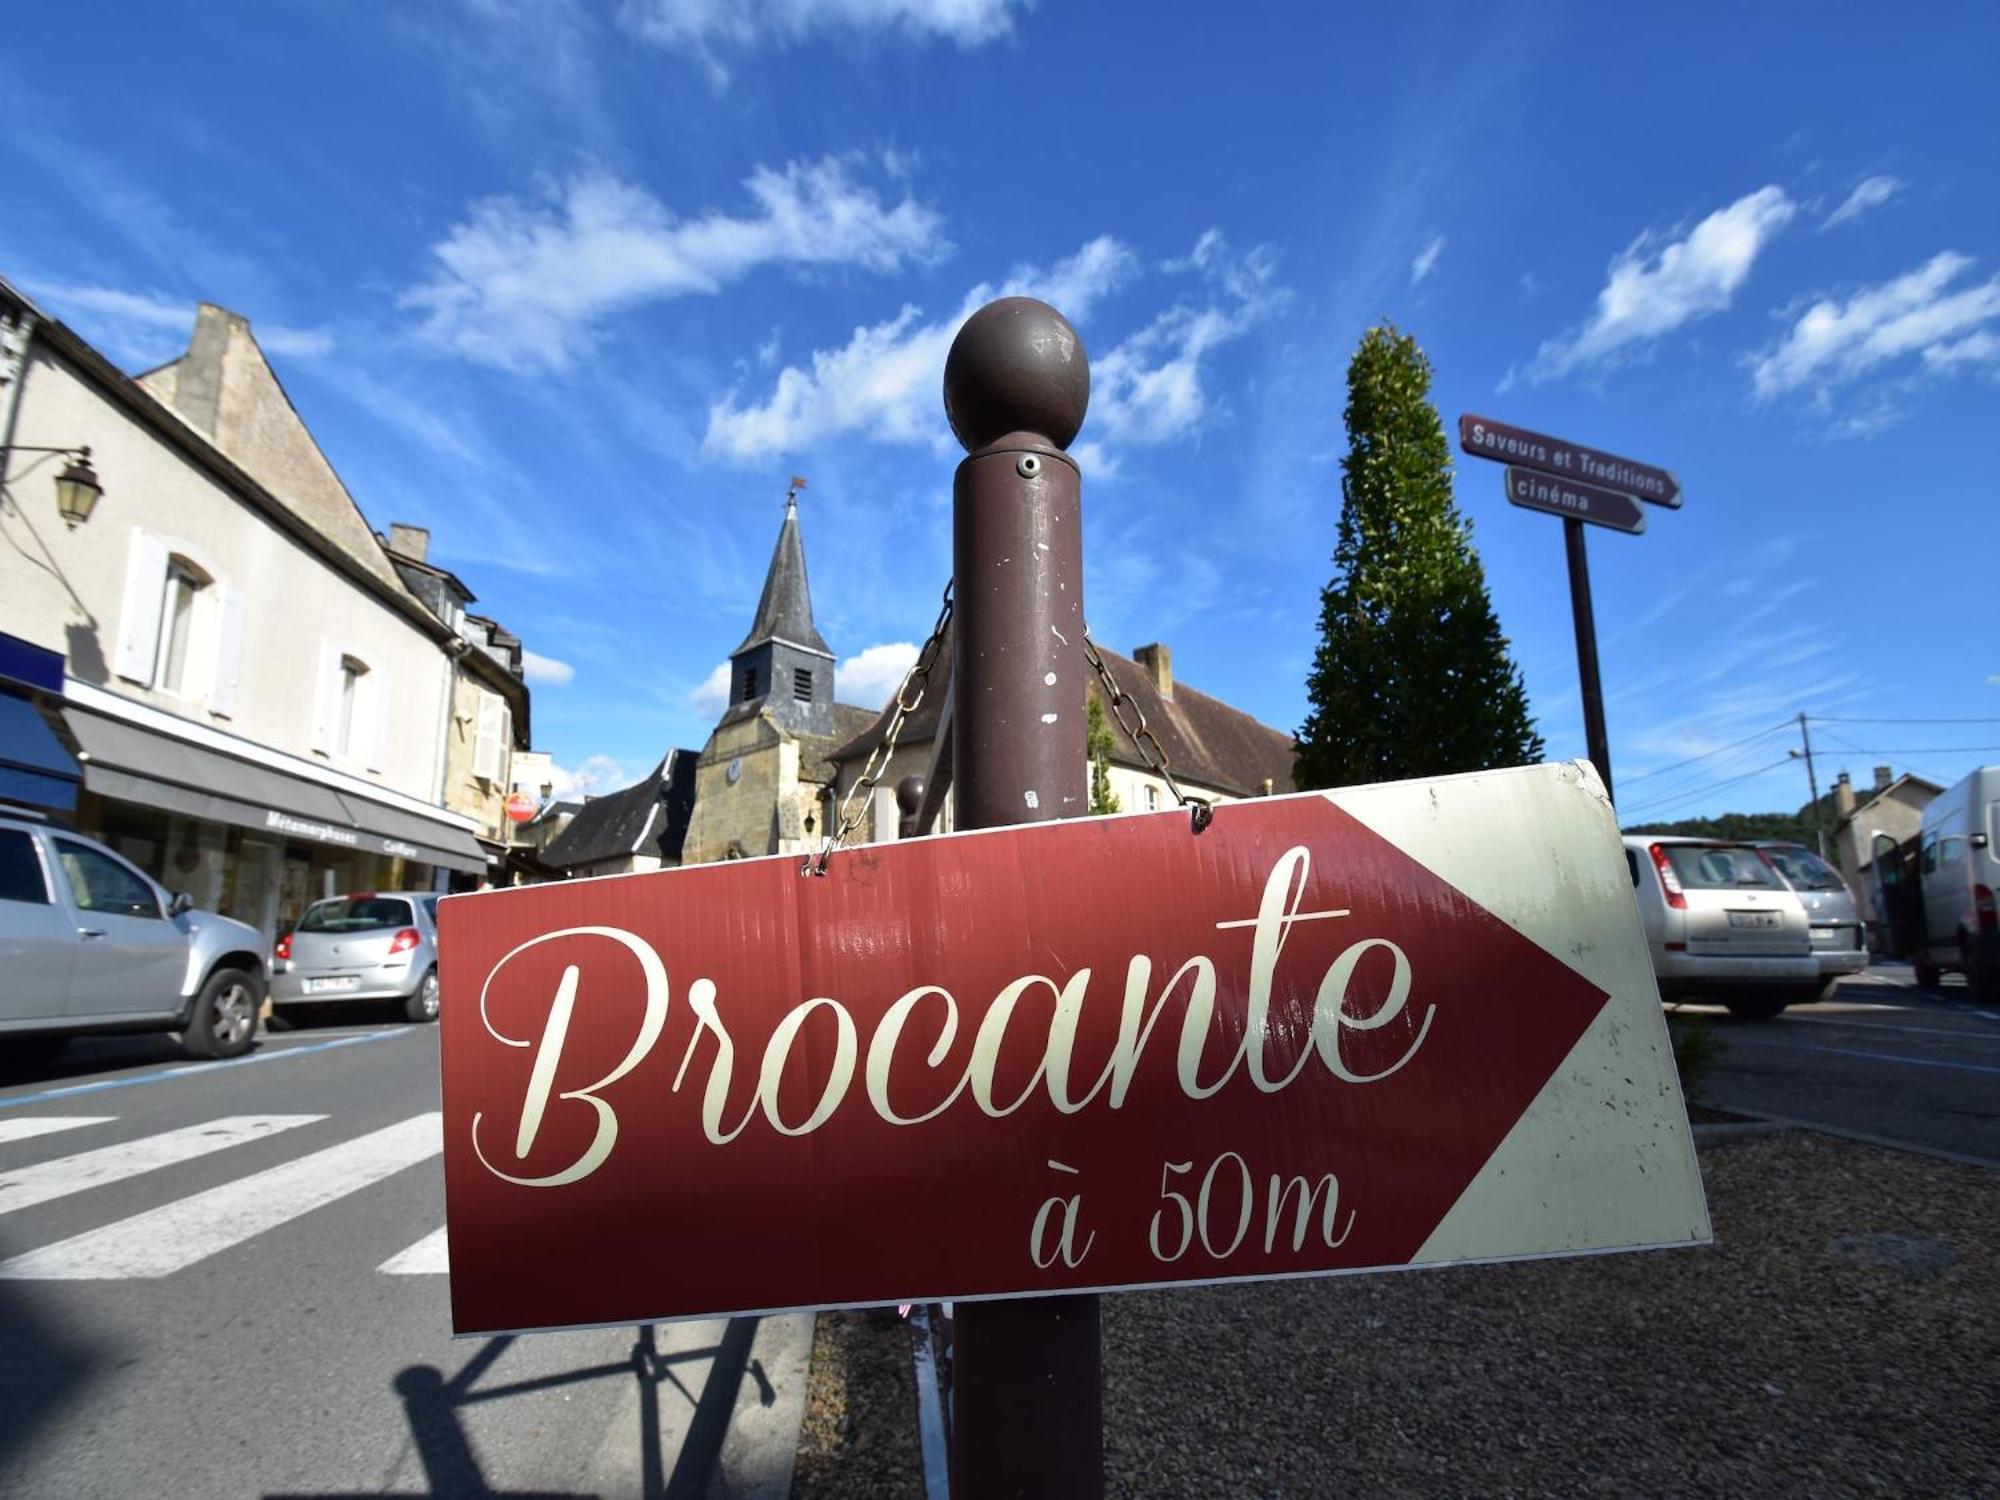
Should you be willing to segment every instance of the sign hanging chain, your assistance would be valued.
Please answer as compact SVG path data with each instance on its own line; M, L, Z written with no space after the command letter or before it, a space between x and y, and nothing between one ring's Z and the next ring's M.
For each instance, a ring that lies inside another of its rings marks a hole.
M1162 778L1178 804L1190 810L1193 832L1198 834L1207 827L1213 816L1213 804L1209 799L1189 795L1183 791L1169 768L1169 757L1146 721L1143 711L1135 700L1123 692L1091 638L1086 624L1082 637L1082 648L1087 661L1095 672L1108 698L1108 705L1120 726L1139 752L1147 767Z
M930 675L938 662L954 608L953 580L946 581L941 606L934 628L898 689L894 702L894 712L881 740L865 761L861 773L840 803L836 824L826 832L820 851L806 857L800 869L801 876L825 876L831 855L858 825L879 778L888 770L901 732L909 716L921 706L927 689Z

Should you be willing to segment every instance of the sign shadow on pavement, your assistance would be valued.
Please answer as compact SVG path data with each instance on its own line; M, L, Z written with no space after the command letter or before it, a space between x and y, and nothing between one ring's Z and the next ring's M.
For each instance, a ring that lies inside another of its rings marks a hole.
M518 1340L513 1334L489 1338L455 1375L448 1377L434 1365L410 1365L396 1374L394 1388L405 1409L411 1442L425 1479L424 1495L521 1500L582 1500L602 1494L636 1494L668 1500L701 1500L709 1495L762 1494L767 1485L717 1482L732 1421L743 1400L768 1410L779 1403L779 1394L760 1359L752 1353L761 1319L738 1316L727 1321L717 1341L664 1350L653 1324L638 1326L630 1357L499 1384L480 1384ZM636 1474L578 1474L578 1488L561 1490L496 1488L487 1478L464 1420L471 1408L565 1386L621 1377L633 1380L637 1419ZM308 1495L296 1492L267 1496L267 1500L359 1500L359 1491ZM675 1367L704 1362L710 1367L696 1390L678 1376ZM687 1405L685 1415L662 1417L662 1386ZM789 1461L768 1487L777 1496L789 1490ZM669 1454L663 1434L679 1432L679 1447Z

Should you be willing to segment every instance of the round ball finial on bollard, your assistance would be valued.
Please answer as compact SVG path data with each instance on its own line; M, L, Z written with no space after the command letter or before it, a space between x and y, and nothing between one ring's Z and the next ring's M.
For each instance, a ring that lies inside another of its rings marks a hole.
M1052 306L1032 298L1008 296L985 305L965 321L952 344L944 370L944 400L947 417L956 436L970 453L1015 432L1034 433L1065 451L1082 426L1090 395L1089 363L1081 339L1067 319Z

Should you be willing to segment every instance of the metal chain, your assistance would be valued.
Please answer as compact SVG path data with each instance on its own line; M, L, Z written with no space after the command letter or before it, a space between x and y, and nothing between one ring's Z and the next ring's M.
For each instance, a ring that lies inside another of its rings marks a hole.
M862 772L841 801L835 826L826 832L821 849L805 858L800 871L802 876L825 876L831 854L859 824L867 803L864 793L871 793L893 758L899 736L909 716L919 708L927 691L929 676L936 666L954 609L953 580L948 580L943 592L941 608L933 630L898 689L894 702L895 710L881 740L864 762Z
M1178 804L1190 810L1193 832L1198 834L1207 827L1213 816L1213 804L1209 799L1189 795L1183 791L1169 768L1169 757L1149 726L1139 705L1123 692L1091 638L1086 624L1082 636L1082 648L1087 661L1096 673L1108 698L1108 704L1117 721L1150 769L1162 778ZM1132 718L1128 718L1126 710L1129 705Z

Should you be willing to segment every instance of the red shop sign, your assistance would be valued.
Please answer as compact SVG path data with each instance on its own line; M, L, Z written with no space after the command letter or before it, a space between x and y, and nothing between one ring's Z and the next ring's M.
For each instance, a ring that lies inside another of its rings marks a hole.
M1709 1226L1670 1049L1611 811L1587 766L1563 765L1226 804L1199 836L1180 811L1042 824L847 849L816 879L785 857L448 897L440 909L446 1181L454 1324L461 1333L1309 1274L1706 1241Z

